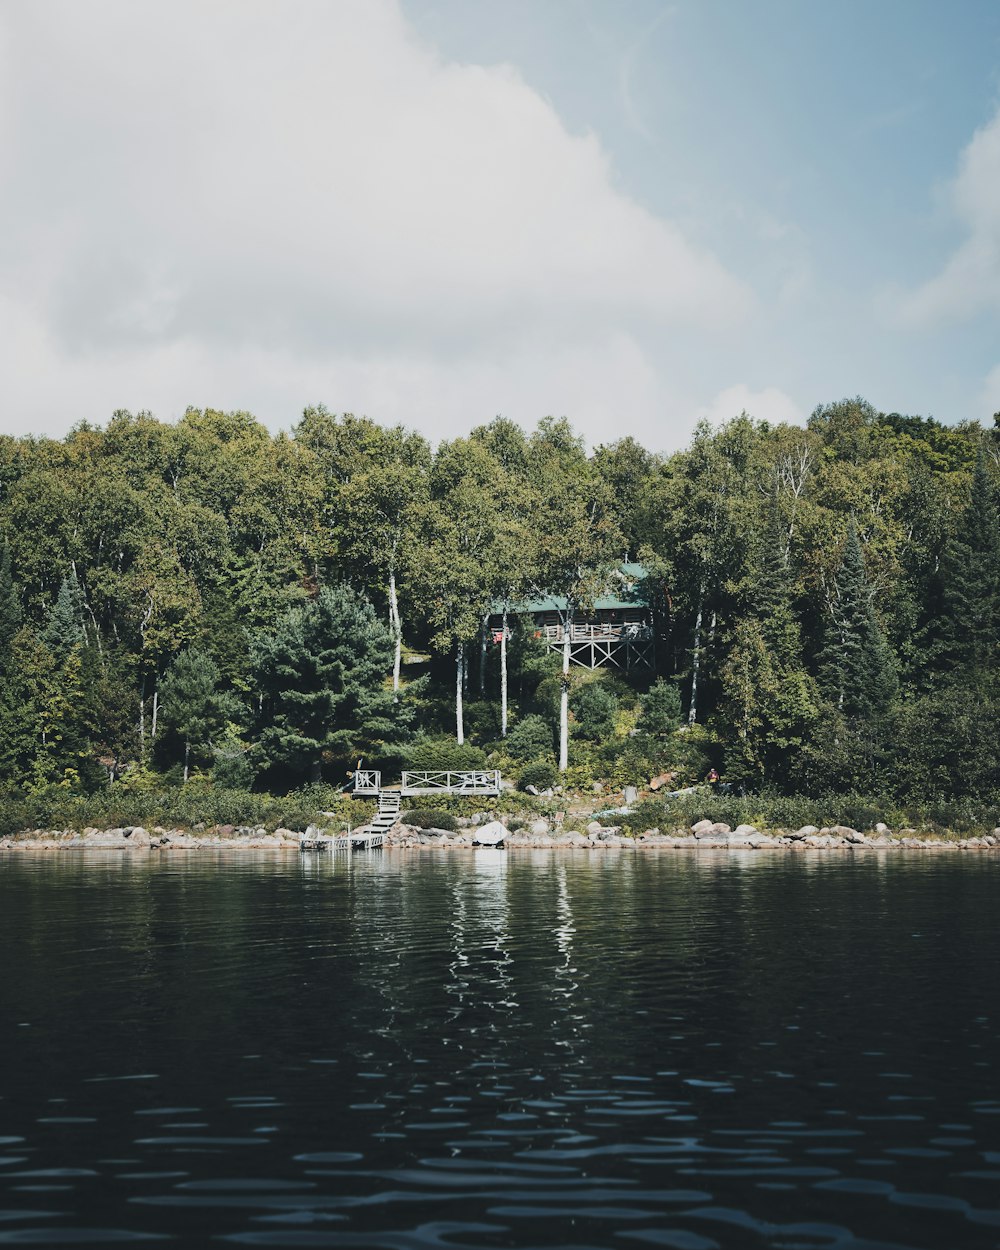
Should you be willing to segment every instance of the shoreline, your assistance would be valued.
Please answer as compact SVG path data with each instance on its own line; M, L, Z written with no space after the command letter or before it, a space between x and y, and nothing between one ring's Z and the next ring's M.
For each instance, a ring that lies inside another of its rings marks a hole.
M790 852L821 851L1000 851L1000 827L987 834L966 837L922 835L908 829L894 833L886 829L864 833L845 826L765 831L744 825L732 830L727 826L702 820L688 830L676 830L668 834L653 829L633 836L622 835L618 828L589 826L588 832L532 829L509 832L503 841L504 848L594 851L632 849L636 851L777 850ZM83 831L33 830L0 838L0 852L95 850L118 852L168 853L213 850L299 852L302 840L309 835L282 828L270 833L263 829L223 827L196 831L137 826L105 830L88 828ZM397 824L387 831L383 842L386 849L414 851L478 849L475 825L454 832Z

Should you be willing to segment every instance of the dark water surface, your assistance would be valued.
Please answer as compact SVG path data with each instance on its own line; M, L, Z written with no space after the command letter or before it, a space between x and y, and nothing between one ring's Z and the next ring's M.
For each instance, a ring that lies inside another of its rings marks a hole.
M175 1244L424 1248L535 1246L854 1248L1000 1247L999 861L991 856L564 853L489 852L333 856L37 854L0 856L0 1245L65 1246L171 1239Z

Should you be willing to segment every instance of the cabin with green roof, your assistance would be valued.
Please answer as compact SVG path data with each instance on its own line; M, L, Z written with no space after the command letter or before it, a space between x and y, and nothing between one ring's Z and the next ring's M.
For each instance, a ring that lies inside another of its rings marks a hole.
M556 651L562 652L568 627L570 639L570 662L583 668L613 667L625 672L655 669L653 617L647 590L648 572L642 564L626 561L614 571L606 593L596 599L590 612L576 614L570 625L566 626L567 602L566 597L549 595L511 605L507 609L507 619L513 616L533 627L536 635ZM503 606L496 605L488 621L492 640L500 642L504 626Z

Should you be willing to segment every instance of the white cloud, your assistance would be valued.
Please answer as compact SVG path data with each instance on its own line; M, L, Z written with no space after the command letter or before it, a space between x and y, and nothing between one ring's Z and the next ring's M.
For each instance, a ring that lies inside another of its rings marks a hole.
M989 372L981 390L979 408L987 414L1000 412L1000 363Z
M965 232L965 238L938 274L902 300L901 311L905 320L917 323L930 323L945 318L961 318L1000 308L1000 115L1000 110L990 122L977 131L961 156L957 175L948 189L948 203Z
M149 407L166 417L192 403L251 409L284 425L310 400L455 431L504 408L524 408L523 419L564 411L593 437L630 402L633 427L660 416L667 387L643 342L679 326L710 335L742 322L753 303L749 290L713 257L617 188L607 155L594 135L570 135L552 107L510 68L447 63L416 39L393 0L299 0L291 7L260 0L176 0L137 4L132 0L38 0L0 8L0 287L4 292L0 369L7 398L2 427L62 430L78 416L103 417L115 406Z
M714 426L727 421L745 411L755 418L773 423L802 423L806 414L791 397L776 387L765 387L759 390L754 390L744 382L722 390L707 404L695 409L690 420L691 425L700 420L706 420Z

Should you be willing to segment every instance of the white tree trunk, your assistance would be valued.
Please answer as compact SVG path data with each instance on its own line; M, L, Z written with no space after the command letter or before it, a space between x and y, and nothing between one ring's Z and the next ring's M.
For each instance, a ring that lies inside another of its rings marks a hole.
M568 767L568 705L572 620L572 615L568 611L564 619L563 632L563 655L562 678L560 697L560 737L559 770L563 773Z
M190 743L185 740L184 770L184 774L183 778L184 784L187 784L189 776L189 763Z
M481 699L485 697L485 675L487 648L487 628L489 617L488 612L482 618L480 630L480 642L478 684L479 695Z
M393 683L394 701L398 703L400 680L401 656L401 621L399 611L395 574L393 570L389 576L389 595L390 619L394 640Z
M145 758L145 693L146 681L144 675L141 684L139 702L139 748L140 762L144 764Z
M159 699L158 688L153 693L151 724L151 741L155 742L157 734L157 730L159 703Z
M688 719L688 725L694 725L697 720L697 691L700 667L701 653L701 634L703 614L703 589L700 589L694 634L692 661L692 680Z
M501 735L504 739L507 735L508 717L508 685L507 662L507 612L505 608L502 617L502 630L500 646L501 686Z
M456 736L458 744L464 744L463 697L463 682L465 665L464 642L458 642L456 656Z

